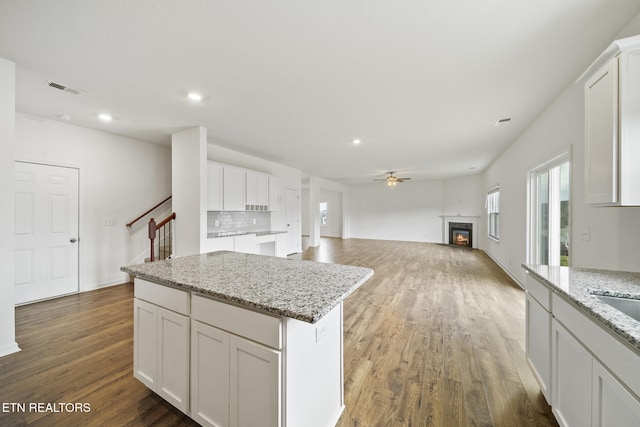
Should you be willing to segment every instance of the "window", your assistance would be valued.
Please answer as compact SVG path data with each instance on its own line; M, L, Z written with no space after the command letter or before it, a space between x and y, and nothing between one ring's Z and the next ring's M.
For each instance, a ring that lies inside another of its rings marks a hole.
M494 189L490 190L487 196L487 200L486 205L487 205L488 227L488 236L494 240L499 241L499 223L500 225L499 216L499 187L495 187Z
M570 186L570 165L567 154L533 170L530 174L530 191L529 254L528 258L530 263L559 266L569 266L570 238L569 192Z
M320 202L319 207L320 205L320 225L322 226L326 226L327 224L327 202Z

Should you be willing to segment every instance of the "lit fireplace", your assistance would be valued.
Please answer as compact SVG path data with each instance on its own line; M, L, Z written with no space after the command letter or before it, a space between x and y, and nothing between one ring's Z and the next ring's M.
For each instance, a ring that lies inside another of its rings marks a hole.
M468 247L473 247L472 243L473 233L473 223L465 223L449 222L449 240L450 244L459 246Z

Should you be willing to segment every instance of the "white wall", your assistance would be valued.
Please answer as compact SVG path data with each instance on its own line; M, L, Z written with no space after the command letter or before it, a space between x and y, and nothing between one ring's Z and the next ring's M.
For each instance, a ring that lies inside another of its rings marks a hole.
M171 155L169 147L149 143L28 115L16 113L16 160L20 160L75 167L80 170L80 290L84 291L127 281L129 276L119 270L121 266L142 261L149 251L146 224L144 219L130 230L124 225L171 194ZM103 218L116 217L117 226L103 226ZM166 217L168 210L155 213L157 219Z
M399 184L395 187L391 188L383 184L354 185L349 187L348 197L349 213L349 220L352 238L430 242L442 242L442 236L442 204L443 188L442 181L417 181Z
M343 221L342 194L341 192L334 191L321 188L320 190L319 197L320 202L327 202L328 209L327 210L327 226L320 226L320 237L342 237ZM303 199L303 205L304 203L304 197Z
M484 203L481 175L477 174L447 180L413 181L401 183L392 189L383 183L350 186L348 192L348 220L351 232L351 237L358 238L389 240L399 240L442 243L444 222L441 215L457 215L474 216L481 215Z
M302 235L309 236L310 232L310 201L309 196L310 198L310 192L309 188L303 188L301 194L301 224Z
M14 185L15 181L14 164L15 80L15 64L0 57L0 207L0 261L0 357L20 350L15 341L15 322L14 303L15 299L14 258L15 249L14 244L15 228L14 230L15 202Z
M593 207L584 203L584 98L582 85L571 83L541 115L484 173L484 192L496 184L500 183L500 242L496 243L486 237L486 231L482 235L481 247L523 285L525 275L520 263L526 262L526 188L528 171L565 151L572 150L571 171L572 190L571 197L571 266L578 267L632 271L640 271L640 207L612 208ZM640 15L637 15L620 36L626 36L640 33ZM585 228L590 228L590 241L580 240L580 233Z

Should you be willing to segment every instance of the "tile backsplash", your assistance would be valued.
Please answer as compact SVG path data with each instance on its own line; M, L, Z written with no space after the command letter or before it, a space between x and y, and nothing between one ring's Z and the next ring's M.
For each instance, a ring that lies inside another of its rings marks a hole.
M233 212L227 211L209 211L207 214L207 233L219 232L242 231L251 232L256 231L269 231L271 228L271 212L251 211L244 212L244 211ZM218 226L215 225L217 220Z

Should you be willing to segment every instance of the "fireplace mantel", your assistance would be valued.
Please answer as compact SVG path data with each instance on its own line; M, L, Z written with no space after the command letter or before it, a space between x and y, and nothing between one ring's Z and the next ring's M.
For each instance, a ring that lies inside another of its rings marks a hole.
M439 217L443 218L443 244L452 244L449 240L449 223L453 222L456 223L471 223L473 226L473 231L472 248L478 249L477 248L479 237L478 221L480 216L451 215L450 215L442 215Z

